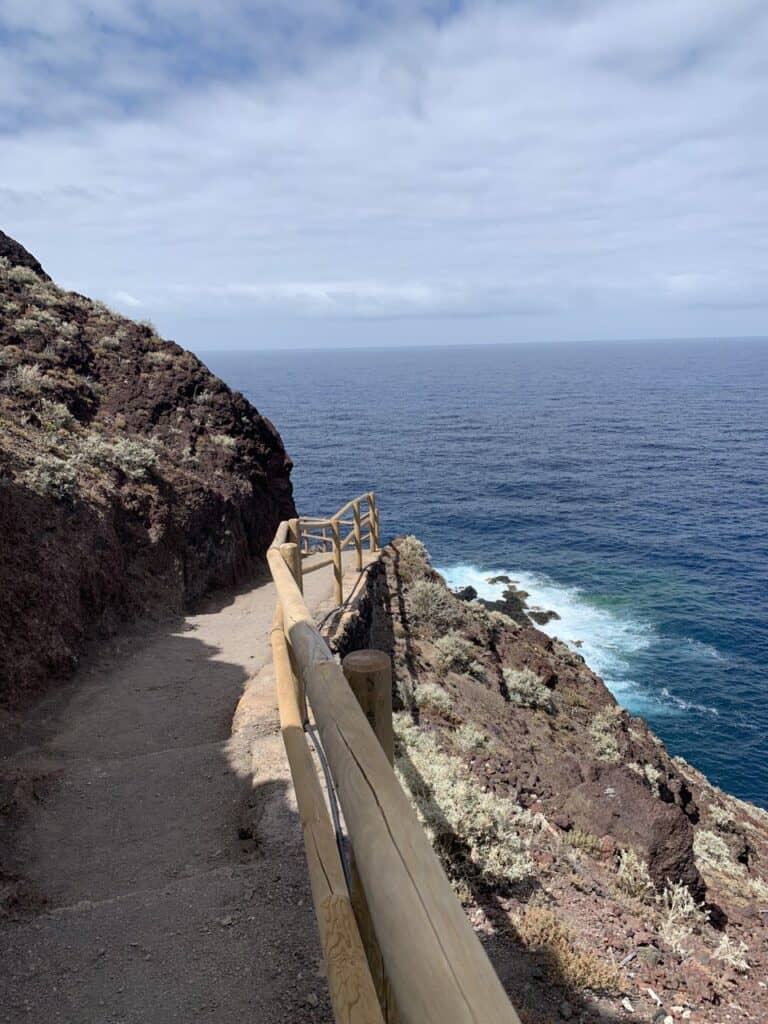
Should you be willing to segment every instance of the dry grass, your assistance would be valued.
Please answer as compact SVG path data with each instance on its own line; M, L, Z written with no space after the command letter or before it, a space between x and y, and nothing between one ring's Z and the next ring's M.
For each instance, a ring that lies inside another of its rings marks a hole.
M550 960L553 981L562 980L577 990L587 989L599 992L620 992L623 988L622 976L616 966L592 953L580 949L572 932L552 911L539 907L528 907L516 923L518 934L525 945L530 949L542 950Z

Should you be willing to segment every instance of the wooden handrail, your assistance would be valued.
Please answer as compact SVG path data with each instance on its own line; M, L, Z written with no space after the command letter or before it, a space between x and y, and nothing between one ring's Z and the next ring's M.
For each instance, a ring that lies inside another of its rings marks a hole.
M291 705L286 728L295 728L297 710L306 695L317 726L345 820L369 917L354 933L357 941L371 926L397 1010L386 1004L386 1020L412 1024L514 1024L520 1023L425 834L343 672L316 627L302 595L296 573L296 560L286 563L286 533L279 530L267 556L278 595L279 614L273 638L278 676L282 679L283 703ZM288 753L299 807L318 813L316 776L312 781L303 753ZM337 874L333 882L314 881L312 889L325 958L332 955L321 915L328 912L326 889L340 884ZM355 520L359 520L362 500L369 504L371 547L378 545L378 514L373 493L347 504L355 508ZM338 585L341 562L339 514L328 521L334 535L333 563ZM337 1022L367 1019L346 1016L334 999L336 977L328 970ZM321 872L314 850L308 850L309 876ZM359 950L355 945L354 978L359 976ZM285 682L292 664L297 676ZM288 741L296 747L298 740L292 731ZM356 552L362 549L356 529ZM326 828L323 850L329 850Z

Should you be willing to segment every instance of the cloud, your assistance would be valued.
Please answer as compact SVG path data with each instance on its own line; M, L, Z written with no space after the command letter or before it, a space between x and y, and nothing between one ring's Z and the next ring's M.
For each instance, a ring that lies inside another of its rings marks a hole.
M134 308L142 305L142 301L124 290L118 290L113 293L114 300L121 305Z
M433 318L435 340L444 336L444 319L477 318L472 340L766 332L761 297L765 294L768 142L762 129L768 89L762 60L768 40L768 8L748 0L539 3L358 3L318 0L317 4L100 0L32 6L9 0L0 15L5 41L0 69L0 223L40 256L49 271L89 294L138 296L160 328L191 344L208 343L199 324L227 320L227 344L248 344L257 323L261 340L285 336L290 321L413 320L413 339L423 340ZM382 335L362 323L356 341Z

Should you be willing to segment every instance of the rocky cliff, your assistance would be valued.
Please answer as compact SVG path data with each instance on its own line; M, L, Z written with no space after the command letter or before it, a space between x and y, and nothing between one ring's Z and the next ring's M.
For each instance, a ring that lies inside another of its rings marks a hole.
M370 570L364 595L329 633L339 653L365 646L388 650L393 660L397 768L403 783L524 1022L578 1021L759 1021L766 1020L768 947L768 813L719 791L683 759L672 757L644 721L624 711L577 651L537 630L522 594L509 579L505 601L489 606L473 599L474 593L453 594L430 566L424 547L414 538L402 538L386 550L380 564Z
M214 587L237 584L258 569L278 521L294 513L289 461L277 431L242 395L231 390L188 351L159 337L151 324L132 322L94 300L57 288L31 253L0 231L0 706L11 707L75 665L89 641L105 636L133 618L176 611Z

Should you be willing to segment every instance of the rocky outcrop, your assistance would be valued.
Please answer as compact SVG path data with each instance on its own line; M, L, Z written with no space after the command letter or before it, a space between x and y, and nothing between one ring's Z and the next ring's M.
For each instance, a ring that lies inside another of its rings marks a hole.
M366 646L390 651L393 661L396 753L401 779L523 1019L605 1021L681 1019L720 1024L722 1004L738 1005L745 1019L763 1020L765 996L761 981L768 963L768 814L719 791L683 759L672 757L645 722L623 710L577 651L535 628L525 597L507 577L504 601L487 605L462 592L454 595L430 566L423 546L414 538L401 538L385 551L353 608L329 628L329 638L339 653Z
M107 635L139 616L171 614L215 587L236 585L258 571L278 521L294 513L290 478L291 464L276 429L242 396L213 375L192 353L158 336L152 325L126 320L100 303L56 287L31 253L0 232L0 668L0 703L10 707L73 668L90 641Z

